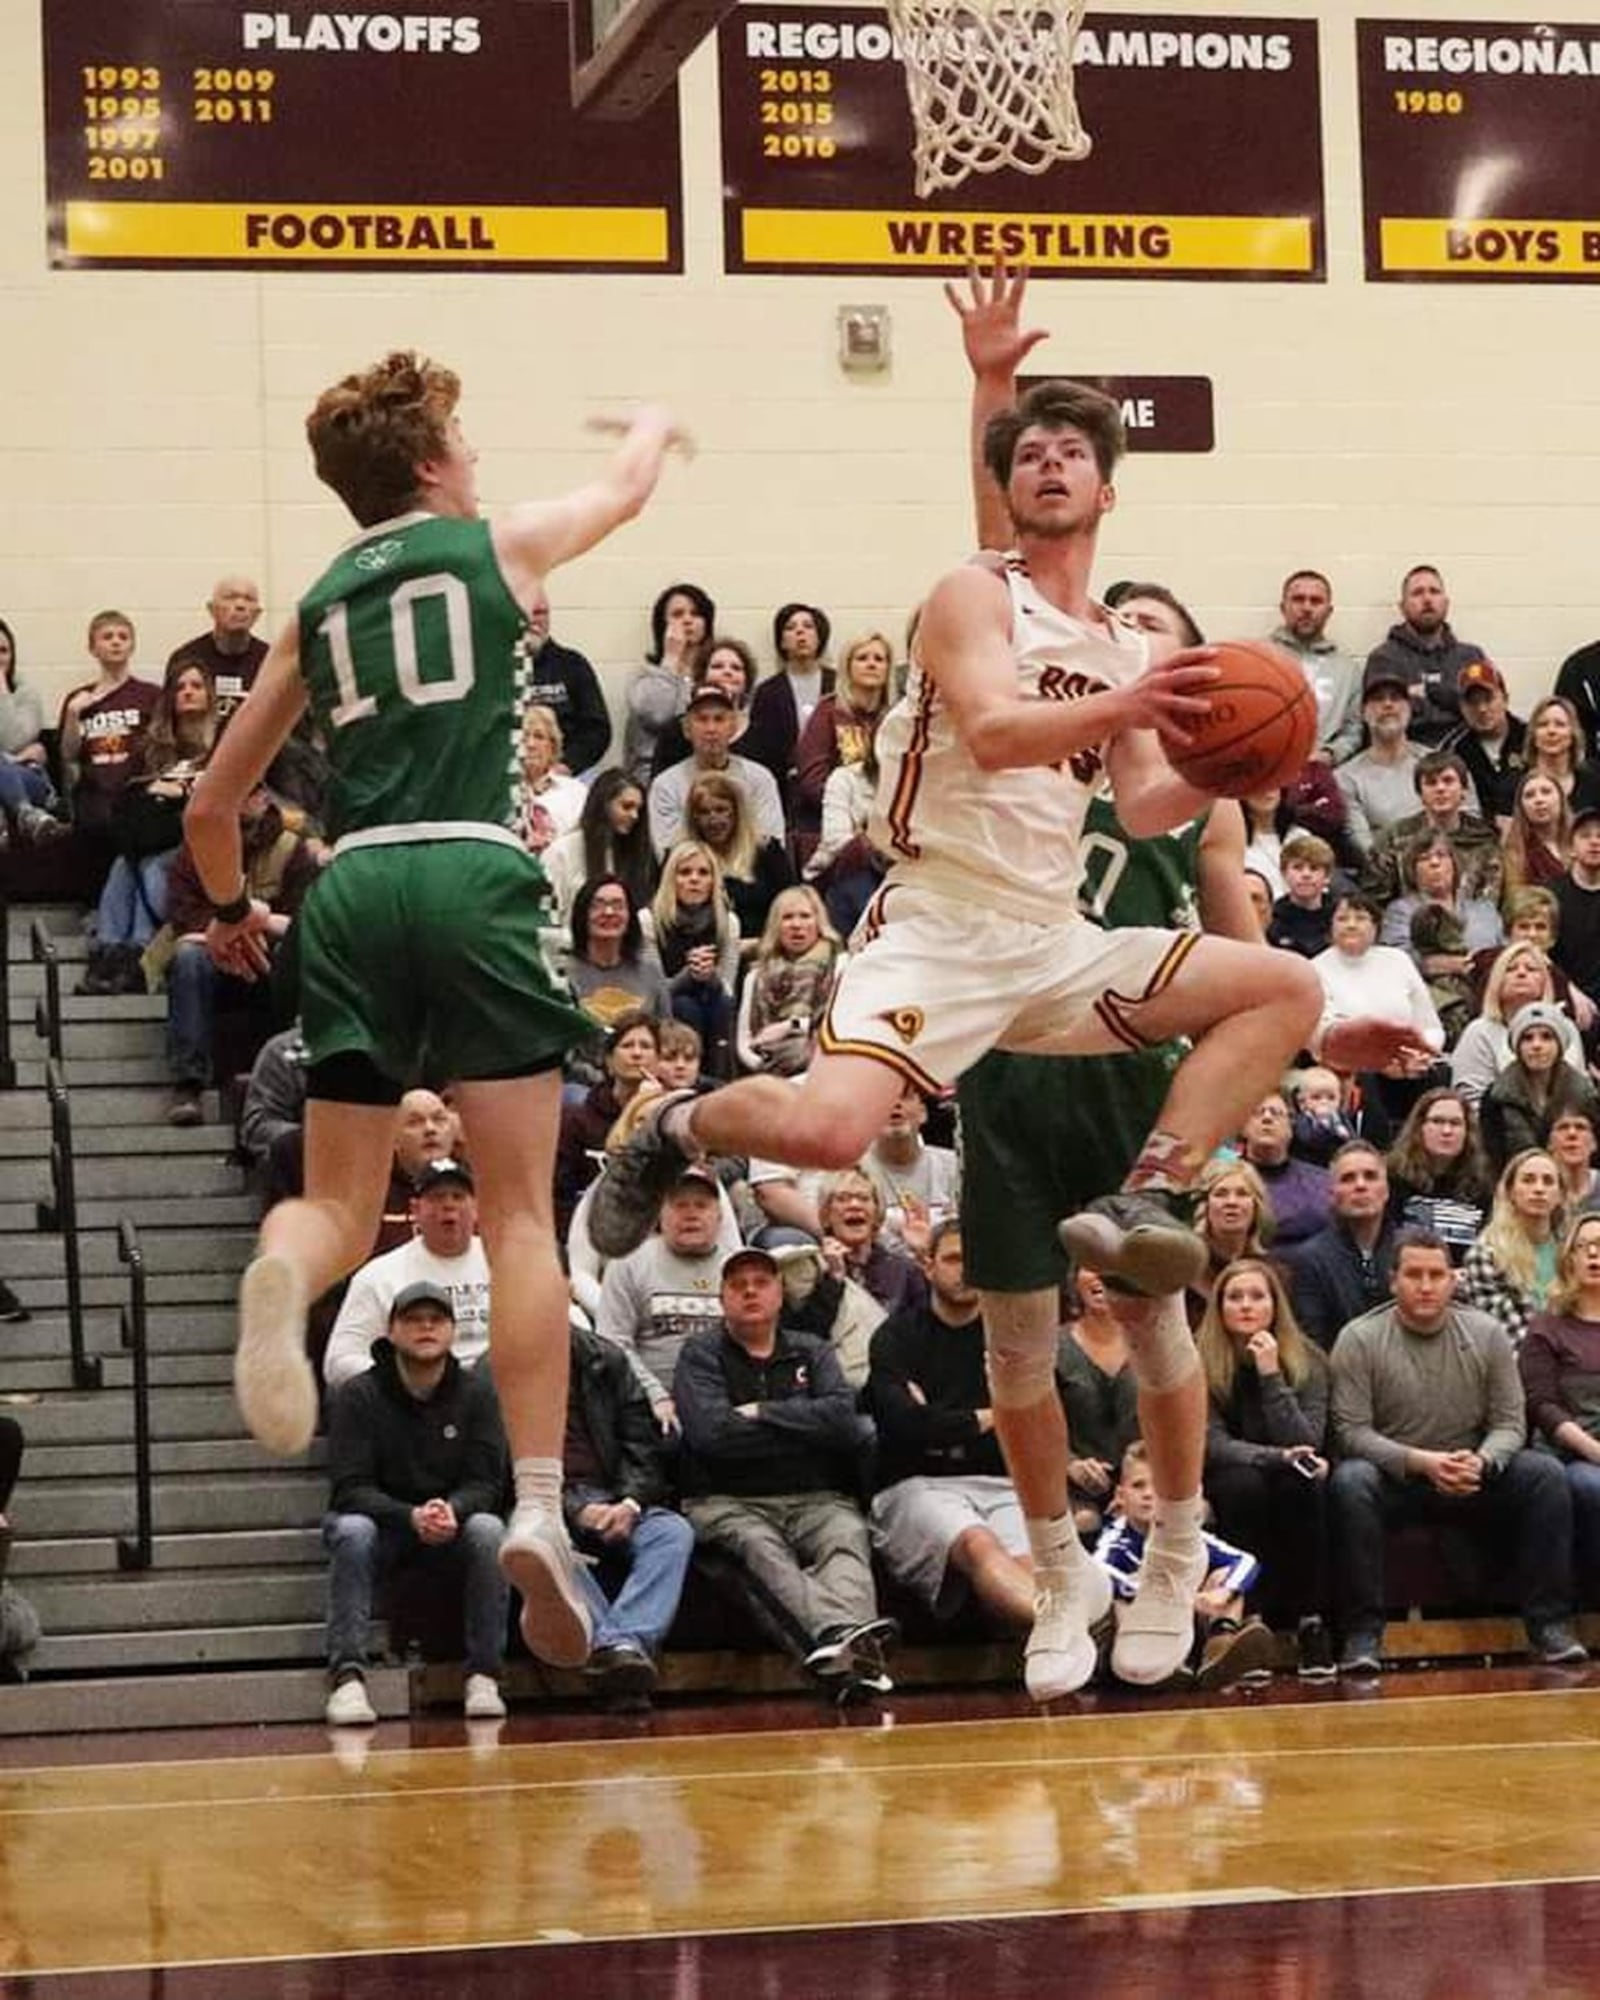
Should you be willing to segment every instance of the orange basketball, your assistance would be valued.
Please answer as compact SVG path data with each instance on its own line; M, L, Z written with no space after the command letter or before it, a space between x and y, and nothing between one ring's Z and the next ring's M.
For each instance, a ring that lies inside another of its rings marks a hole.
M1300 664L1283 649L1265 640L1217 641L1213 647L1219 678L1205 691L1212 703L1210 716L1188 726L1194 740L1189 750L1168 752L1170 763L1190 785L1218 796L1240 798L1293 782L1316 744L1317 715L1316 701Z

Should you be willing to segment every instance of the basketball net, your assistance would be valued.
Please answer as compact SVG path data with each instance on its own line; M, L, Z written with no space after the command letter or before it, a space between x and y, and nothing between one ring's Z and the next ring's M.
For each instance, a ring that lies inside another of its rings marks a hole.
M1025 0L888 0L889 17L904 65L915 132L916 192L919 198L960 184L968 175L1008 168L1040 175L1058 162L1082 160L1092 144L1080 121L1074 97L1074 47L1088 0L1055 0L1053 7L1032 6Z

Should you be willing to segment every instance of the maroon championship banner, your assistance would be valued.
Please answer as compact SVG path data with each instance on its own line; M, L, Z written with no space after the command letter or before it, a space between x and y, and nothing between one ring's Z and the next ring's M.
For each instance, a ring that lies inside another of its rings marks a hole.
M1366 275L1374 281L1594 282L1600 279L1600 25L1428 21L1358 21L1357 25Z
M672 88L637 122L610 125L580 120L570 106L568 11L558 0L495 0L471 14L250 7L213 0L43 0L50 261L58 267L196 266L367 269L444 268L679 272L683 267L678 100Z
M913 135L903 70L883 10L837 6L767 6L747 0L718 29L726 265L729 272L961 272L975 261L1025 262L1036 276L1155 277L1319 281L1326 275L1317 23L1307 20L1091 13L1080 36L1076 68L1078 105L1095 144L1087 160L1032 175L1009 169L978 175L922 201L914 194Z

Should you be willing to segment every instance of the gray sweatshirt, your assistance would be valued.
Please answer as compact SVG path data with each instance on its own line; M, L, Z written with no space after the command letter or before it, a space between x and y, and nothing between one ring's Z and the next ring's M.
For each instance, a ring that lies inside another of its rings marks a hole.
M1396 1306L1391 1303L1346 1324L1332 1350L1332 1422L1339 1455L1366 1459L1397 1480L1408 1476L1407 1450L1477 1451L1492 1468L1501 1466L1526 1443L1525 1399L1514 1350L1504 1330L1486 1314L1467 1307L1452 1307L1438 1335L1415 1334L1403 1326Z
M607 1265L602 1282L595 1331L624 1348L652 1404L668 1398L678 1356L689 1335L721 1324L720 1271L726 1248L720 1243L701 1256L679 1255L658 1235L653 1235L628 1256Z

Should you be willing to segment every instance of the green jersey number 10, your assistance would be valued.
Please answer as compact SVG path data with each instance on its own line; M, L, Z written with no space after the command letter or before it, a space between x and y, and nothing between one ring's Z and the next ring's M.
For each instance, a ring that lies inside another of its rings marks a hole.
M461 700L472 690L475 677L470 596L467 583L457 575L440 572L410 579L391 592L388 602L391 646L398 689L405 699L418 707ZM360 693L350 630L349 604L342 600L331 606L317 630L327 641L340 698L329 719L337 730L377 713L376 697ZM450 672L448 676L424 681L420 673L416 611L419 602L436 598L443 601Z

